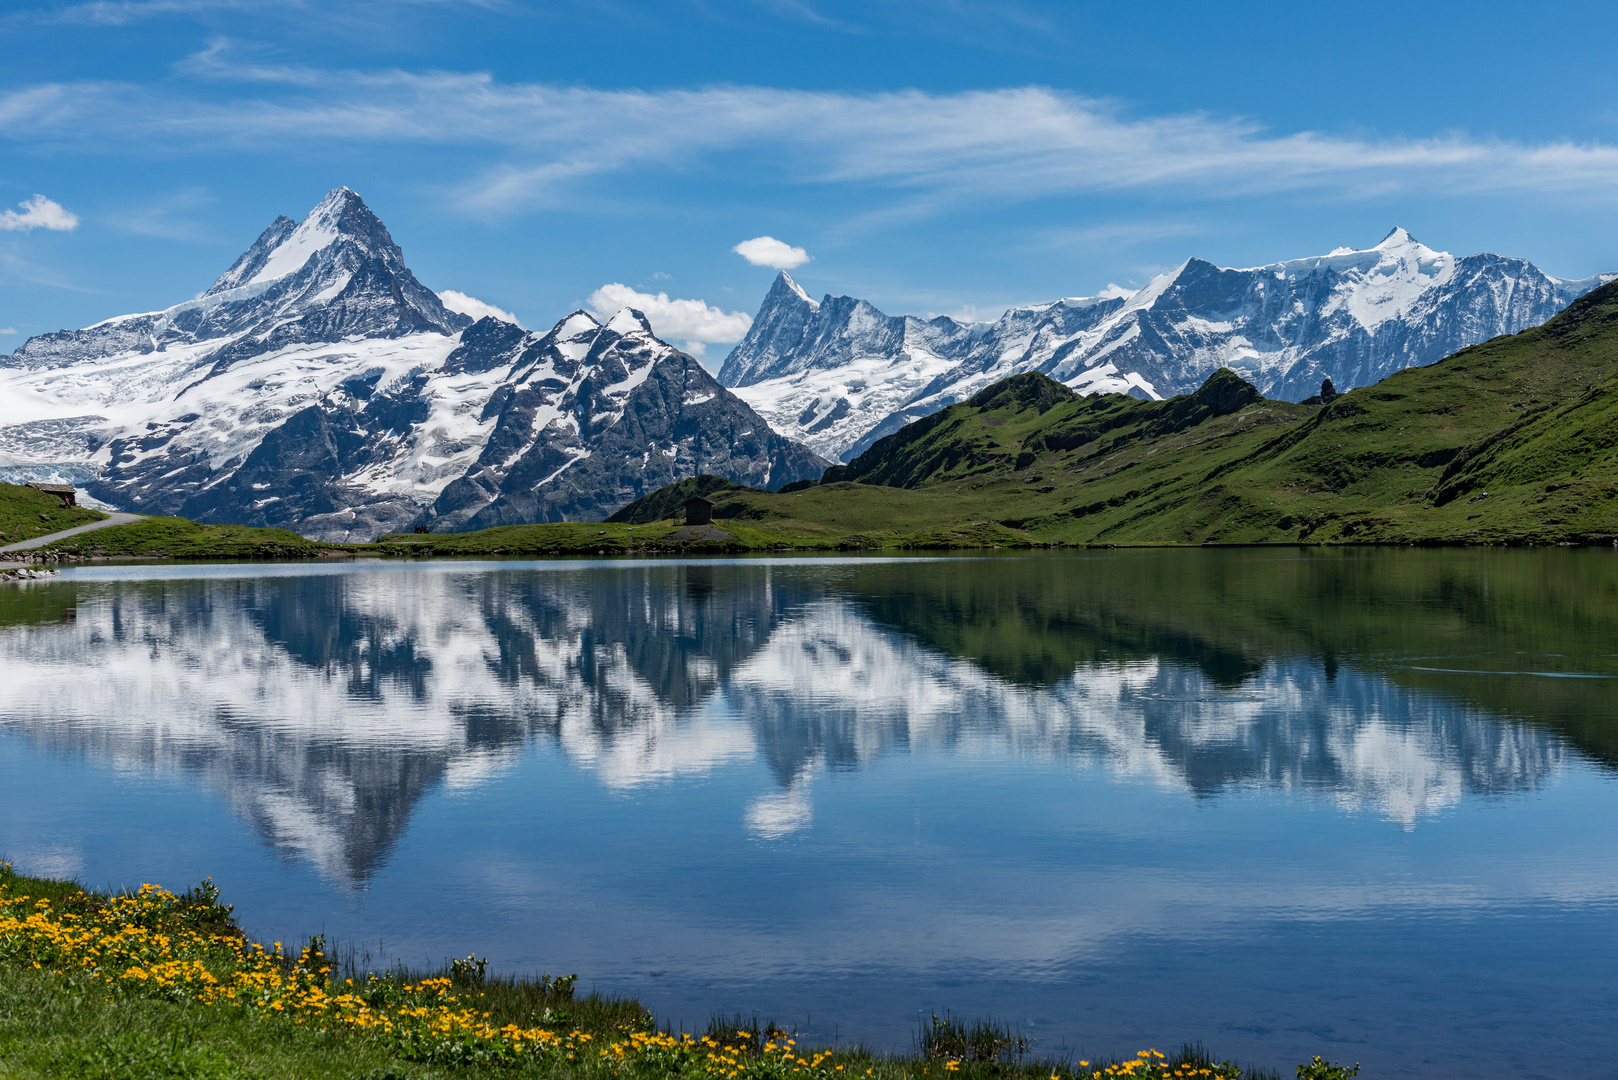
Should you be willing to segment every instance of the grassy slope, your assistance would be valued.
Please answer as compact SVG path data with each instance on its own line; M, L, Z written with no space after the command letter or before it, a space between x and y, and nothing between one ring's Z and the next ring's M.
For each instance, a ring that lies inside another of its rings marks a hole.
M101 520L106 516L100 512L82 507L63 508L59 496L46 494L24 486L0 483L0 545L29 540L50 533Z
M397 534L382 537L368 549L391 555L442 556L764 552L800 549L846 550L882 547L983 547L1028 545L1028 535L988 521L937 524L940 500L932 493L885 489L879 518L865 502L838 497L837 487L859 488L862 496L873 490L863 485L836 485L785 496L739 488L716 497L725 516L714 521L713 532L692 537L679 520L661 520L648 524L604 523L561 523L504 527L461 534ZM764 501L761 507L750 503L755 495ZM798 503L782 504L779 499L798 499Z
M97 530L50 544L49 550L85 556L127 557L222 558L292 558L317 556L325 546L283 529L259 528L237 525L207 525L176 517L151 517L135 523Z
M1606 543L1618 535L1618 284L1582 299L1545 326L1468 349L1430 367L1406 370L1322 407L1258 400L1229 413L1197 406L1197 396L1153 403L1114 396L1075 399L1038 375L1020 376L882 440L846 470L861 483L840 482L786 495L739 491L716 493L716 514L783 527L818 524L838 532L909 536L915 543L976 533L1003 543L1162 544L1293 542L1500 543Z
M1225 371L1196 394L1159 403L1113 395L1083 398L1037 374L1017 376L883 439L849 466L828 471L828 482L805 490L769 494L701 476L650 494L604 522L503 527L474 533L383 536L374 550L413 555L527 555L816 548L1340 542L1445 543L1609 543L1618 537L1618 282L1583 297L1544 326L1475 346L1426 368L1408 369L1321 407L1263 400ZM155 519L52 546L83 554L266 558L316 554L320 546L288 532ZM684 534L673 517L680 501L697 491L710 495L721 536Z

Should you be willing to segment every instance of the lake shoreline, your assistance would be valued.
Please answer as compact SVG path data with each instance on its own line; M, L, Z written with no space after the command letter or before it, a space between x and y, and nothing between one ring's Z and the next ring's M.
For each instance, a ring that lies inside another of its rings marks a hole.
M0 641L9 671L0 720L0 849L25 869L108 888L219 879L244 928L295 945L320 931L377 970L402 960L416 986L449 954L490 956L490 973L578 972L691 1032L719 1011L792 1021L804 1047L840 1040L907 1055L930 1014L1004 1018L1038 1040L1030 1053L1171 1051L1189 1036L1242 1061L1285 1067L1328 1051L1384 1076L1419 1076L1434 1059L1472 1076L1510 1075L1536 1056L1559 1053L1570 1074L1601 1072L1614 837L1586 823L1610 817L1618 755L1612 647L1618 565L1606 551L1287 549L891 552L638 558L341 559L292 563L75 565L55 583L8 589ZM381 1065L336 1072L337 1080L375 1080ZM25 1007L43 975L11 980ZM130 1028L158 1002L123 1003Z
M451 962L439 971L366 973L332 959L322 936L311 937L299 949L251 941L209 880L179 895L149 884L131 893L96 892L68 879L26 876L0 861L0 1064L9 1076L79 1075L84 1066L119 1066L145 1075L421 1078L501 1076L590 1077L711 1077L717 1080L836 1080L859 1075L879 1080L920 1080L937 1074L1029 1080L1194 1080L1275 1080L1277 1073L1215 1060L1197 1042L1172 1055L1149 1049L1116 1061L1038 1057L1031 1041L1010 1025L933 1016L910 1054L880 1054L861 1045L799 1046L794 1032L754 1019L715 1017L704 1032L674 1031L633 998L574 993L578 976L493 976L476 956ZM1315 1060L1296 1069L1311 1080L1346 1080L1357 1071Z
M584 542L557 542L542 538L515 542L465 542L455 539L463 534L439 534L429 538L393 538L364 545L310 544L307 551L278 545L269 551L255 545L244 550L233 545L223 550L144 550L137 553L51 548L0 558L0 569L40 565L56 566L199 561L274 563L313 563L365 559L405 560L483 558L673 557L755 555L760 557L806 554L993 552L1021 554L1123 550L1183 551L1203 549L1300 550L1455 549L1540 549L1597 550L1618 548L1618 539L1595 537L1580 541L1498 540L1349 541L1209 542L1183 544L1022 542L912 542L903 538L887 542L859 542L849 539L823 543L748 544L719 539L642 546L614 535Z

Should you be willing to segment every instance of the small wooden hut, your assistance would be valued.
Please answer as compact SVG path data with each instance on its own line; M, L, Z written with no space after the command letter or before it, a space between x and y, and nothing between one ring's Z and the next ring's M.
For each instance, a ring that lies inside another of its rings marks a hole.
M686 526L712 524L714 502L702 496L696 496L686 500L683 504Z
M58 496L63 500L63 507L76 507L76 489L73 485L41 482L29 482L26 486L41 492Z

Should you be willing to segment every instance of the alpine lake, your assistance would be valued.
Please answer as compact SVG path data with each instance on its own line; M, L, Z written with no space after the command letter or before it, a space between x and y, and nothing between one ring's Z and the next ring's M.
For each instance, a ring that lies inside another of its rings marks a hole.
M739 1013L797 1028L800 1040L906 1050L931 1014L997 1019L1021 1029L1041 1056L1124 1054L1200 1040L1217 1055L1290 1072L1313 1055L1363 1064L1369 1076L1618 1077L1618 550L1248 548L898 557L88 565L0 591L0 853L25 870L112 888L215 880L252 934L293 944L318 932L369 964L433 965L474 953L502 971L580 975L580 986L635 996L676 1028Z

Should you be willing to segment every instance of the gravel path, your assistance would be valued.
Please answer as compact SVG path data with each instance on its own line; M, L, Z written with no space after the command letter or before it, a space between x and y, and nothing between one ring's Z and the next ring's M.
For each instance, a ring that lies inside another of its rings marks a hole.
M143 519L144 515L121 512L111 512L108 517L104 520L48 534L29 540L0 547L0 553L29 550L41 547L57 540L99 529L132 523Z

